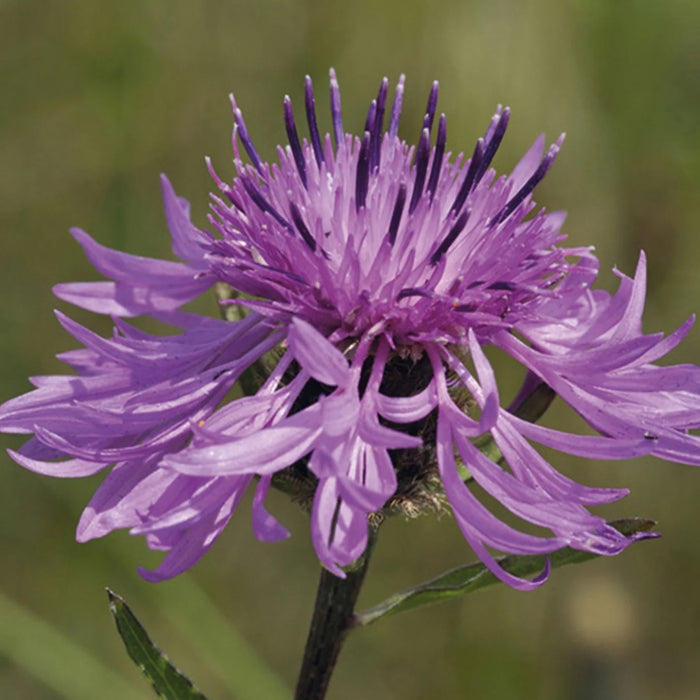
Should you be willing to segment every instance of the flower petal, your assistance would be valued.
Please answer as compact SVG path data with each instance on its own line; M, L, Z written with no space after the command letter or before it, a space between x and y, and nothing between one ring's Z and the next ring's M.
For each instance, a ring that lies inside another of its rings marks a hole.
M196 476L210 476L242 474L246 473L264 475L273 473L295 462L309 452L322 431L319 407L314 406L278 423L272 427L266 428L242 438L202 447L192 447L180 452L167 455L163 461L163 465L184 474Z
M346 385L349 380L349 369L347 361L341 352L309 324L298 318L292 321L289 329L288 340L291 351L302 366L316 380L324 384L342 387Z

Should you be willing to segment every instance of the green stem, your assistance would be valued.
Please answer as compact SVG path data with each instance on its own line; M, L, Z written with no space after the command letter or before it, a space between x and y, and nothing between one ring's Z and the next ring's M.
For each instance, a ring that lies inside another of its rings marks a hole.
M335 665L351 624L355 606L368 566L377 535L377 528L370 525L369 541L365 552L346 574L346 578L342 579L337 577L324 568L321 572L314 609L301 668L295 693L295 700L322 700L325 696Z

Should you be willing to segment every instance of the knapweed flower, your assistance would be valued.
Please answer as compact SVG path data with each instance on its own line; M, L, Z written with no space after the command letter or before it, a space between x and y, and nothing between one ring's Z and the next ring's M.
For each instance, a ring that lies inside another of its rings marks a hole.
M499 109L468 157L446 152L446 119L437 115L437 82L432 87L417 145L411 147L397 136L405 81L400 78L389 110L387 79L382 81L359 138L343 130L338 83L331 71L330 92L332 135L320 136L311 81L306 79L305 108L310 137L300 140L289 97L284 99L284 122L289 143L269 165L258 154L234 99L234 179L229 185L210 169L221 194L212 197L208 229L191 224L188 205L163 177L165 212L178 262L149 259L107 249L79 229L72 232L93 264L109 281L57 285L57 297L114 319L114 336L105 339L59 313L59 322L84 347L59 355L76 374L35 378L36 390L7 402L0 411L0 430L34 435L13 457L20 465L43 474L73 478L111 469L80 518L76 537L82 542L122 527L146 537L149 547L169 552L155 572L141 572L151 582L175 576L198 561L225 527L246 489L253 484L252 523L259 540L276 540L289 534L263 506L270 485L286 489L310 511L312 540L320 561L338 577L367 547L369 520L393 512L412 513L447 501L469 545L499 578L517 588L532 588L547 578L547 568L533 581L519 579L500 568L492 552L547 553L568 546L598 554L616 554L632 542L585 507L619 500L627 491L583 486L558 473L532 443L592 459L616 459L647 455L700 465L700 439L689 431L700 426L700 368L688 365L662 367L652 364L678 344L692 326L692 317L669 337L641 332L646 272L642 254L633 279L620 272L616 294L592 289L599 267L590 247L563 247L563 213L536 209L532 194L560 151L561 139L545 151L541 135L510 175L497 177L490 165L508 125L510 111ZM599 434L573 435L533 423L521 409L542 388L559 396ZM507 408L502 405L495 373L483 350L496 346L523 365L522 390ZM472 489L474 483L523 521L544 528L546 535L526 533L495 516ZM180 307L216 285L225 317L202 317ZM146 314L179 330L171 335L151 335L123 320Z

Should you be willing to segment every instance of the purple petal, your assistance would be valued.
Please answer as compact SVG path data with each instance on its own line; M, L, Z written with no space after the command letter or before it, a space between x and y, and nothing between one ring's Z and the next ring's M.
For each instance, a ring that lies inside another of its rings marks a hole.
M234 494L221 507L217 512L211 513L199 523L183 534L157 569L151 572L139 566L139 573L146 580L153 583L159 582L172 578L190 568L203 557L221 533L228 522L242 494Z
M202 236L201 232L192 225L189 212L190 208L187 200L177 197L166 175L161 175L161 181L163 200L166 217L172 238L172 250L181 259L194 265L204 267L205 263L204 258L205 250L198 243L198 238Z
M450 430L446 421L441 417L438 422L437 450L441 476L447 497L465 535L507 552L524 554L547 553L564 546L566 541L559 538L544 538L518 532L491 514L476 498L459 477L454 459L453 448Z
M508 421L502 420L493 432L497 444L513 473L524 482L542 489L554 497L567 499L588 505L608 503L620 499L629 493L629 489L595 488L583 486L569 479L558 472L532 447Z
M105 468L105 463L79 459L64 460L59 462L50 462L33 459L13 450L7 449L8 453L12 459L20 465L30 470L43 475L67 478L75 478L79 477L90 476L97 473Z
M625 459L649 453L649 441L643 438L626 440L622 439L567 433L522 420L510 415L509 420L521 434L542 444L565 453L595 459Z
M291 351L302 366L313 378L322 383L333 386L345 386L349 378L349 370L347 361L341 352L308 323L299 319L294 319L289 329L288 340Z
M263 542L273 542L288 538L291 534L264 508L264 501L267 495L271 481L271 477L267 476L261 478L256 489L252 505L252 520L254 533L259 540Z
M54 288L54 294L65 301L102 313L99 303L110 302L110 313L128 316L172 310L195 298L212 286L216 280L210 275L197 273L196 269L184 264L131 255L112 250L97 243L86 233L77 228L70 232L82 246L88 258L98 271L115 282L114 286L107 286L103 283L78 283L58 285ZM91 296L94 292L94 302Z
M311 529L313 543L320 560L332 573L341 578L345 578L345 574L340 567L349 565L361 555L366 547L368 535L368 526L366 514L347 505L339 496L336 479L331 478L320 481L317 487L312 510Z
M334 437L343 435L356 425L360 414L360 401L353 391L347 391L339 389L329 396L319 398L323 430L325 434Z
M154 459L143 462L116 465L98 488L82 514L76 532L76 541L82 542L101 537L116 529L135 526L143 521L139 513L146 512L152 503L162 491L176 476L155 472Z
M168 455L163 459L163 465L184 474L196 476L208 476L231 475L248 473L262 475L271 474L292 464L310 451L322 431L318 406L314 406L278 423L274 427L266 428L242 438L200 448L192 447L181 452Z
M408 397L390 397L380 393L376 393L377 408L379 413L388 420L399 423L410 423L426 417L437 405L437 397L433 380L428 387L419 393Z
M470 350L475 367L477 371L483 394L482 403L482 412L479 421L479 426L484 433L492 428L497 421L499 409L499 398L495 376L492 368L477 341L474 333L472 329L469 330L469 344Z

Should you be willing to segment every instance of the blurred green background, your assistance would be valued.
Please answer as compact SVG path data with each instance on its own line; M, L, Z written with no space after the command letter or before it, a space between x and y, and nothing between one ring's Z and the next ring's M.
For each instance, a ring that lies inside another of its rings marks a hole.
M508 170L541 130L552 140L566 130L566 145L537 201L570 211L566 229L574 245L595 244L603 265L601 284L614 289L613 265L632 274L640 247L650 256L646 331L673 330L698 307L700 234L700 4L690 0L645 1L391 0L384 2L327 0L141 1L1 0L0 5L0 229L2 233L1 398L28 390L26 375L63 371L53 355L72 346L52 315L52 284L96 277L66 229L79 224L106 245L145 255L168 255L168 238L161 208L158 174L166 171L179 194L191 199L194 221L204 226L211 184L202 157L210 154L220 175L231 176L229 91L235 92L260 153L274 159L274 144L284 140L281 97L289 92L300 111L304 74L314 78L321 126L328 129L326 71L334 65L341 84L346 129L358 130L382 76L408 75L402 135L415 139L431 80L441 80L440 110L448 114L448 148L469 151L499 102L511 105L514 118L495 167ZM212 551L191 573L157 587L138 579L136 565L156 566L160 557L123 532L80 546L72 541L77 518L101 477L67 482L34 476L3 457L0 477L0 698L149 698L151 693L125 655L107 612L105 585L125 596L157 641L211 698L280 698L294 682L310 615L318 570L305 517L274 494L269 505L294 534L275 546L259 544L251 534L247 501ZM610 517L641 515L657 518L664 539L635 546L618 558L556 571L543 589L522 594L503 588L386 620L349 637L329 697L416 700L424 698L697 698L700 687L700 542L697 519L700 475L690 467L647 460L603 465L556 457L556 467L591 484L632 487L632 495L603 512ZM394 591L474 558L450 517L385 525L361 601L370 606ZM671 358L675 362L699 361L700 335L697 328ZM108 323L62 306L77 319L106 334Z

